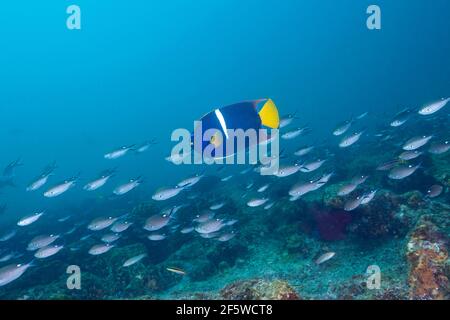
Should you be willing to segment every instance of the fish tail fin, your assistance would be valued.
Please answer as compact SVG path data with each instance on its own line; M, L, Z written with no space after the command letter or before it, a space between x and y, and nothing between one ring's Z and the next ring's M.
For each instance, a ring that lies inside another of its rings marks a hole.
M259 114L262 124L263 125L270 128L275 129L279 128L279 124L280 122L278 110L276 106L272 100L271 99L267 99L264 103L259 112Z

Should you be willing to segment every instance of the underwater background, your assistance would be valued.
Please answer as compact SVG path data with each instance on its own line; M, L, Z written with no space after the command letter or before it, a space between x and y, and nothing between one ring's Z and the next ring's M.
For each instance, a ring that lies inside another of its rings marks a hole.
M369 30L366 26L368 1L294 0L152 1L136 0L132 2L78 0L74 1L17 1L1 4L0 30L1 48L0 105L0 166L5 169L0 185L0 271L0 299L438 299L449 299L448 263L450 152L444 151L449 135L448 106L427 117L416 112L423 106L450 96L450 4L447 0L376 1L382 12L382 30ZM280 162L287 166L326 158L324 166L314 173L299 172L287 177L262 176L250 166L215 166L175 165L166 159L175 143L169 139L174 128L193 129L193 122L217 107L260 98L272 98L281 115L296 115L282 133L307 125L311 132L292 139L279 139L286 155ZM397 158L405 141L424 134L433 138L420 148L420 158L395 162L394 166L420 165L415 173L403 179L391 179L377 166ZM351 211L343 210L348 199L336 193L357 175L369 176L361 191L377 190L372 201ZM334 172L326 186L290 202L289 192L296 183L312 179L319 173ZM343 150L332 130L345 121L363 135L355 145ZM27 246L41 235L58 235L38 249L58 244L61 251L46 258L35 258ZM174 187L183 179L197 175L202 179L164 202L151 197L162 188ZM81 8L81 30L68 30L66 8L74 3ZM57 197L42 196L46 190L71 177L76 177L74 187ZM81 289L68 289L66 268L75 264L81 269ZM26 187L50 164L56 164L43 188L32 192ZM104 187L88 192L83 187L105 170L115 171ZM163 215L169 207L170 217L161 229L150 231L143 228L150 216ZM381 272L381 288L369 289L367 267L378 266ZM124 195L113 194L116 187L139 176L143 183ZM91 248L104 242L103 235L120 234L102 254L92 253ZM105 159L104 155L120 147L133 145L127 154L117 159ZM314 145L316 150L303 159L293 154L302 145ZM97 232L89 227L93 220L104 217L112 223ZM199 232L199 224L220 220L220 230ZM25 226L17 225L22 218L44 211L37 221ZM127 230L111 233L110 226L120 222L132 225ZM32 262L16 279L11 266ZM400 127L389 126L391 120L406 115ZM255 196L265 201L263 206L248 205ZM140 260L125 268L125 260L142 255ZM437 196L430 196L431 186L443 187ZM14 173L6 168L18 158ZM135 150L150 141L144 153ZM429 152L433 146L444 152Z

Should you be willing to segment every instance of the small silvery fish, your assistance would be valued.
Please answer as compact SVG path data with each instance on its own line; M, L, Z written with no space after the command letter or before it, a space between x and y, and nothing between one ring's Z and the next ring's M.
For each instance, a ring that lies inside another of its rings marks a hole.
M8 284L22 276L26 271L27 269L33 265L31 261L30 263L26 264L13 264L0 268L0 287Z
M130 258L123 263L123 267L128 267L133 265L139 262L147 256L147 254L143 253Z
M337 126L333 131L333 135L338 136L342 135L343 134L348 131L348 130L351 126L352 125L352 121L345 121Z
M294 155L299 156L304 156L308 154L313 150L314 150L314 146L304 146L306 147L302 147L298 149L298 150L294 152Z
M292 130L281 135L281 138L286 140L290 140L296 138L301 135L305 133L308 129L307 127L302 127L304 128L300 128L293 130Z
M258 207L265 204L269 199L265 198L261 199L251 199L251 200L247 202L247 206L252 207Z
M410 165L403 165L395 167L391 169L388 175L389 178L396 180L400 180L405 178L413 174L420 166L420 164L416 166Z
M226 242L230 240L236 236L237 235L233 232L228 232L223 234L216 238L218 239L215 239L221 242Z
M108 244L107 244L99 244L91 247L88 252L91 255L100 255L105 253L112 249L112 248L116 246Z
M87 229L91 230L92 231L99 231L105 229L109 227L114 223L116 222L118 218L108 217L101 217L93 220L88 224Z
M396 114L390 124L391 127L399 127L406 123L410 117L412 112L410 108L407 108L403 110Z
M180 233L185 234L192 233L190 232L194 231L194 227L190 226L189 227L185 227L180 230Z
M165 234L153 233L154 234L150 234L147 238L152 241L160 241L166 239L167 236Z
M94 191L104 186L110 178L114 175L114 171L112 170L107 170L99 175L99 177L94 180L87 183L83 188L84 190L89 191Z
M361 204L363 198L359 196L355 198L347 200L344 205L344 210L347 211L352 211L358 208Z
M406 151L410 151L415 150L423 146L428 143L430 139L432 139L433 136L421 136L419 137L414 137L410 139L404 144L402 148Z
M135 145L132 145L128 146L123 146L104 155L104 158L107 159L111 160L112 159L116 159L122 157L128 153L134 146Z
M197 222L202 223L208 221L214 218L215 214L214 212L206 210L205 210L200 213L202 214L197 215L195 219L192 220L195 222Z
M195 231L199 233L212 233L216 232L220 230L225 226L222 221L223 220L217 219L215 220L211 220L201 223L196 227L195 226Z
M113 193L116 195L123 195L131 191L137 187L142 183L141 177L137 177L139 178L132 179L128 182L124 184L120 185L114 189Z
M144 226L144 229L148 231L156 231L163 228L167 225L169 224L171 215L162 214L164 215L159 214L155 214L147 219Z
M17 230L13 230L8 232L7 232L0 237L0 242L5 242L9 240L15 236L17 232Z
M167 268L166 269L166 270L171 272L174 273L181 275L186 275L186 272L183 270L179 268L173 267L169 267Z
M297 119L294 112L294 114L290 114L280 117L279 128L283 128L291 124L294 119Z
M106 243L112 243L116 241L121 238L120 234L114 233L109 233L102 236L101 241L102 241Z
M399 157L402 160L407 161L415 159L423 154L423 152L416 150L411 150L409 151L405 151L400 154Z
M358 186L357 184L351 183L349 184L343 185L338 191L337 195L340 196L344 196L348 195L354 191Z
M435 198L442 194L443 190L444 190L443 186L439 185L432 185L427 191L427 196L431 198Z
M329 260L335 256L335 252L329 252L322 254L318 259L317 258L315 262L318 266L319 265Z
M372 201L375 196L377 192L377 190L373 190L363 195L361 201L361 205L365 205Z
M353 134L345 137L344 137L339 144L340 149L341 148L345 148L349 147L354 144L359 140L363 133L364 132L357 132Z
M65 181L51 188L44 193L44 197L51 198L59 196L66 192L70 189L74 187L76 182L79 179L76 177L77 178L72 178Z
M435 154L441 154L445 153L450 150L450 141L443 141L445 142L437 143L433 143L428 150L430 153Z
M152 195L152 199L156 201L164 201L174 197L178 195L183 189L184 188L179 187L175 187L173 188L165 188L161 189L154 194Z
M386 171L391 170L391 169L399 164L399 161L397 160L392 160L381 164L377 166L376 170L379 171Z
M39 213L35 213L32 215L21 218L17 223L18 226L26 226L30 225L38 220L44 213L45 212L37 212Z
M210 210L214 210L215 211L221 209L225 204L225 202L219 202L221 203L217 203L210 206Z
M28 252L29 251L34 251L47 246L51 244L59 238L59 235L41 235L33 238L29 243L27 247Z
M177 184L177 187L184 188L191 187L199 182L203 177L203 175L195 175L195 176L187 178L181 181Z
M431 104L425 106L421 108L418 112L418 114L426 116L426 115L430 115L433 114L443 108L450 100L450 98L446 98L448 99L441 99L441 100Z
M59 245L54 245L52 246L48 246L40 248L34 255L35 257L39 259L43 259L47 258L56 254L61 250L63 249L63 246Z
M305 173L312 172L320 168L327 160L324 160L319 159L306 163L302 164L300 167L300 171Z
M134 223L126 221L122 222L123 221L119 221L115 223L114 223L111 228L110 230L115 233L120 233L125 231Z

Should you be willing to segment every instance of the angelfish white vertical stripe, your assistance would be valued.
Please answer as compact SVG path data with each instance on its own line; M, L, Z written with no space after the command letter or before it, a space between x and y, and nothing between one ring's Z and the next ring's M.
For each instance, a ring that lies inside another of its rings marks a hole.
M228 135L226 123L224 118L222 114L218 108L217 110L216 108L215 113L221 125L223 132L224 132L227 139L229 138Z

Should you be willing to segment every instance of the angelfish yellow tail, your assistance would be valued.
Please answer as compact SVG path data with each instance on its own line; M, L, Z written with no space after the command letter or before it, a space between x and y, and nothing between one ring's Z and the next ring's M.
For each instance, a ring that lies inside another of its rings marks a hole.
M270 128L275 129L279 128L280 121L277 107L271 99L267 99L267 100L264 104L259 112L259 114L262 124L263 125Z

